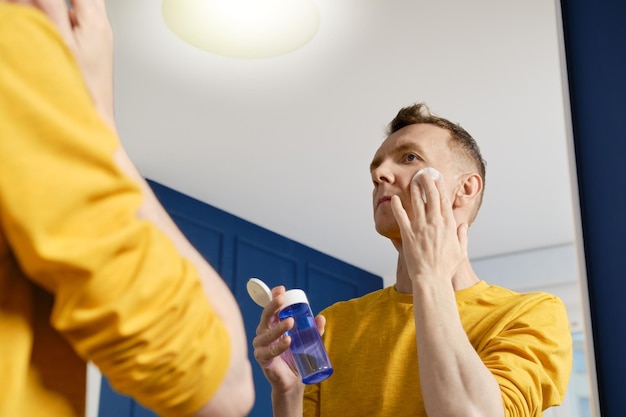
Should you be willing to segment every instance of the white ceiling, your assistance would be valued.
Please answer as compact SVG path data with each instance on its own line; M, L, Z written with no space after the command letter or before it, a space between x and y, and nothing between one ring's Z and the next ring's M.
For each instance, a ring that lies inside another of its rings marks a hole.
M384 128L402 106L425 100L434 112L461 124L478 140L488 164L484 205L470 235L470 257L481 258L573 242L574 237L569 179L566 130L559 52L558 12L553 1L451 0L317 0L321 18L319 33L303 48L283 56L261 60L240 60L213 55L183 43L167 29L160 15L159 0L107 0L116 38L116 83L117 117L122 140L143 175L299 242L391 280L395 273L395 250L373 230L369 161L384 137Z

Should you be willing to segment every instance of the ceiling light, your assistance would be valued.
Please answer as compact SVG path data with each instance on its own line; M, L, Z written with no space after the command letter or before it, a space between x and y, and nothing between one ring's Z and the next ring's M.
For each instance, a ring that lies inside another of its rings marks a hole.
M281 55L292 51L306 44L315 34L319 25L319 13L313 0L162 0L162 13L167 26L179 37L186 42L199 48L221 55L240 58L263 58Z

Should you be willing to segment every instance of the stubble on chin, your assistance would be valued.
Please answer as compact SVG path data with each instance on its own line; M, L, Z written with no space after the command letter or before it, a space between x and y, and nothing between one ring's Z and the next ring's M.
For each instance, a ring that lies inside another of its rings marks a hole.
M395 219L391 213L389 216L385 216L382 218L375 218L375 228L376 232L382 236L387 238L393 241L400 239L400 232L399 227Z

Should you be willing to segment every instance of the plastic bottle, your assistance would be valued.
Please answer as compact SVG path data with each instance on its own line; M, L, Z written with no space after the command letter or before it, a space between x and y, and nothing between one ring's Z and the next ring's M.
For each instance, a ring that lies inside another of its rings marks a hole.
M306 294L301 289L291 289L284 294L285 301L279 312L279 317L281 321L289 317L293 317L295 322L293 327L286 334L291 337L290 351L302 380L306 384L316 384L328 378L334 371L316 325Z

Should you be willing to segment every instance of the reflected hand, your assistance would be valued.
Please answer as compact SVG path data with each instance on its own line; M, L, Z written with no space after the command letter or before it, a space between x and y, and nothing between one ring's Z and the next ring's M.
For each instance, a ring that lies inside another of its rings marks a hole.
M36 7L46 14L56 27L64 41L75 56L87 87L101 116L114 128L113 93L113 34L106 10L105 0L71 0L72 8L68 9L66 0L13 0L12 2Z
M256 336L253 340L254 356L273 388L283 392L289 391L299 384L299 376L292 361L287 353L292 339L284 334L294 326L294 319L290 318L280 321L278 317L278 313L283 301L285 290L283 286L272 288L272 300L263 310L259 324L256 330Z
M271 385L274 392L285 393L290 392L296 389L301 390L303 385L292 358L289 349L291 338L284 333L294 326L294 319L290 318L280 321L278 317L278 313L283 301L285 289L282 285L272 289L272 300L263 310L259 324L256 330L256 336L253 340L254 356ZM315 320L319 331L323 334L326 319L322 316L317 316Z

